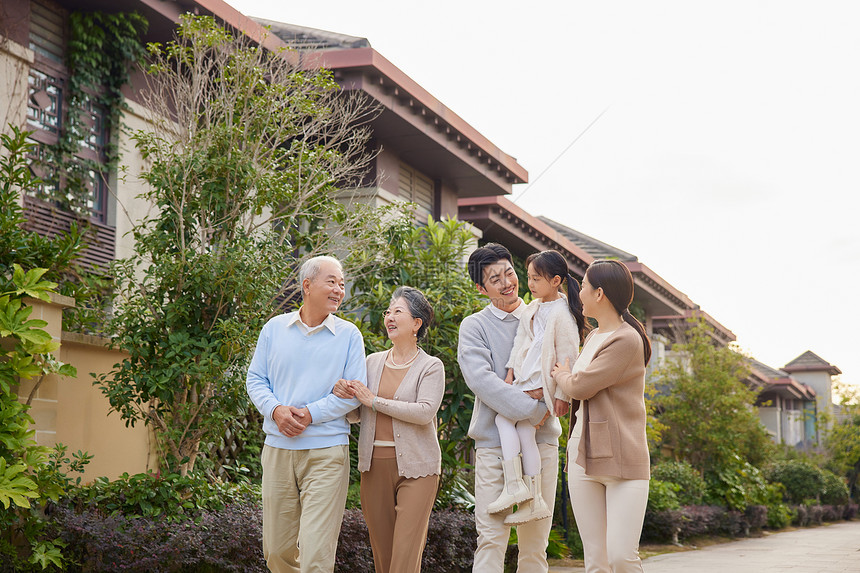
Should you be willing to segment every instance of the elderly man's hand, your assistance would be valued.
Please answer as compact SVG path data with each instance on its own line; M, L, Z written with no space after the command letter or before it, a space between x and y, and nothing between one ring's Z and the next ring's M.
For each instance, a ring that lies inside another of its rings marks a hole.
M280 432L288 437L294 437L299 436L312 421L310 413L307 408L296 408L292 406L288 406L279 405L274 410L272 416Z

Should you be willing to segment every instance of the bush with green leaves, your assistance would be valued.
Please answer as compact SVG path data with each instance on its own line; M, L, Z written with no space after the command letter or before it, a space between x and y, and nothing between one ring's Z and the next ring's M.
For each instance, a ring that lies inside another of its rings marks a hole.
M13 263L0 291L0 339L4 340L0 354L0 503L3 507L0 517L0 564L22 571L52 565L60 568L64 563L62 541L55 538L45 538L44 510L49 501L56 501L72 484L69 472L80 472L89 460L89 455L79 452L68 458L65 446L57 445L53 450L36 444L32 427L34 422L29 413L29 399L23 403L16 394L21 381L37 378L36 387L47 375L76 376L75 368L57 360L52 354L60 347L44 329L48 324L42 320L29 318L34 308L25 304L27 297L48 302L57 283L41 280L47 269L33 269L25 272L17 263Z
M847 504L850 500L848 487L843 478L826 469L822 469L823 486L820 498L821 504L832 505L842 505Z
M766 471L767 479L772 482L780 483L784 488L784 500L792 504L801 504L808 500L819 500L825 485L825 478L821 469L807 461L798 459L777 462L769 467Z
M678 494L680 490L680 486L674 483L657 479L652 476L649 485L649 491L647 505L647 510L655 512L679 509L681 505L678 498Z
M652 480L659 480L677 485L678 489L674 492L680 505L698 505L702 503L706 491L707 485L700 473L688 462L680 461L663 461L654 465L651 470Z

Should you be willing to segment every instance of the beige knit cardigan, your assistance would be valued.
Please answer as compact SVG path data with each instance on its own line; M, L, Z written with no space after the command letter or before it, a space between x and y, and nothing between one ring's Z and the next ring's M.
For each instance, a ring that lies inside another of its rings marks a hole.
M611 476L627 479L650 479L650 467L646 433L646 409L644 401L644 386L645 368L642 337L628 323L624 323L601 344L588 367L579 373L557 372L554 379L567 395L582 402L578 412L574 402L570 427L574 427L577 415L583 414L583 430L575 462L585 468L586 474L594 476Z
M545 405L554 417L554 397L569 403L570 397L556 383L550 375L553 366L558 362L564 363L564 359L569 359L572 365L578 356L580 342L578 328L568 306L566 297L561 295L565 302L554 306L546 321L540 361ZM533 300L526 308L521 316L510 358L506 366L514 369L514 374L521 377L521 370L528 351L534 340L532 321L539 308L540 300Z
M374 401L376 410L392 418L398 472L403 477L414 478L441 473L441 452L438 441L436 421L445 388L444 366L440 359L429 355L419 348L419 355L411 365L392 399L378 398ZM376 426L376 414L371 407L363 406L347 415L351 422L360 420L361 426L358 448L359 457L358 470L364 472L370 469ZM368 387L372 393L377 394L387 351L370 354L366 359Z

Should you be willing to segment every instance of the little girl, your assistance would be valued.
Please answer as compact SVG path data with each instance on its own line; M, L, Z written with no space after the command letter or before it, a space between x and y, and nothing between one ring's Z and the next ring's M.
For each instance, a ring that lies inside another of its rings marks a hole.
M550 415L564 416L569 408L569 399L557 386L550 374L556 362L569 358L572 362L578 356L580 341L585 329L585 321L579 296L579 284L569 273L565 258L555 250L548 250L530 255L526 260L529 288L535 300L527 306L521 318L510 359L506 366L510 368L506 382L515 385L531 396L545 401ZM505 485L499 497L487 506L490 514L499 513L517 504L521 504L516 511L507 516L504 523L508 525L516 525L552 516L552 511L543 498L541 490L541 459L535 436L536 428L527 420L510 420L497 413L495 422L500 434ZM568 297L559 291L566 278Z

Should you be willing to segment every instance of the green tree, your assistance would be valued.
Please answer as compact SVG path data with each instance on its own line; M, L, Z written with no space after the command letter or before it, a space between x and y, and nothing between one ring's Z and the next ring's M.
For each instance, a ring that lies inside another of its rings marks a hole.
M185 474L193 469L202 441L215 440L226 425L249 408L243 380L261 324L297 298L299 285L291 279L302 258L336 251L375 250L382 239L378 222L383 213L351 200L341 189L356 187L369 163L367 122L373 114L364 101L341 92L329 71L302 71L293 52L273 53L243 37L235 37L209 17L182 16L175 41L151 46L144 102L150 113L150 129L134 133L135 143L148 164L142 175L149 188L141 197L155 206L155 213L137 222L133 228L134 254L113 266L118 287L115 314L109 326L115 345L129 356L96 382L128 425L143 421L155 430L162 468ZM347 266L352 278L361 266L350 262Z
M664 395L658 398L663 411L659 419L665 426L664 439L674 450L677 457L688 462L699 471L705 474L719 472L747 462L757 466L768 459L773 449L772 443L758 416L754 406L756 395L744 382L748 374L747 362L744 356L730 347L722 347L715 343L705 322L700 319L689 321L685 342L672 346L677 357L669 360L657 373Z
M384 350L390 345L385 334L382 312L387 308L393 291L399 286L411 286L422 290L434 309L435 321L428 329L427 338L421 345L426 352L441 359L445 366L446 389L439 415L440 421L439 434L443 458L442 503L449 501L445 497L463 490L461 469L466 465L470 442L467 435L474 399L463 378L457 358L457 344L460 324L465 317L481 309L487 302L479 295L463 264L474 245L474 238L465 224L450 218L437 222L429 218L426 225L416 226L408 218L401 218L386 234L387 249L378 253L365 252L368 262L375 261L374 272L355 282L353 289L356 295L346 301L352 317L363 333L368 353Z
M855 387L840 383L835 387L835 394L841 396L841 415L835 419L828 429L826 424L819 424L823 434L823 444L830 458L827 464L834 473L847 477L849 491L852 498L857 499L859 487L858 480L860 476L860 400L860 392Z

